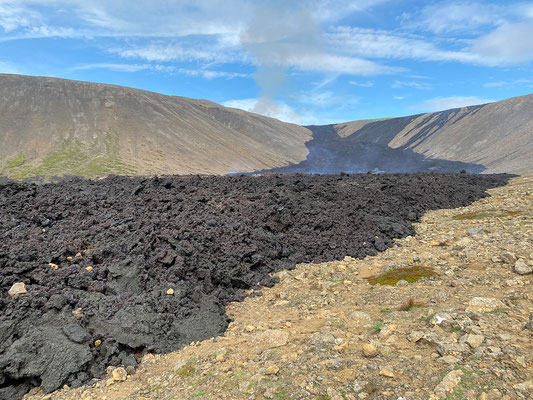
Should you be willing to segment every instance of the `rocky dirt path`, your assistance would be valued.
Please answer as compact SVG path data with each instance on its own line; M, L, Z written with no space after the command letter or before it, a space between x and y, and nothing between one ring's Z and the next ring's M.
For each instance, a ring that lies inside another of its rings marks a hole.
M137 372L121 369L110 370L108 379L75 389L66 388L45 396L37 388L27 395L26 400L49 399L59 400L74 399L310 399L314 400L373 399L413 400L418 399L532 399L533 392L533 176L514 179L505 187L490 190L490 197L460 209L430 211L416 227L417 235L397 241L396 246L374 257L356 260L348 256L342 261L300 265L294 270L279 273L280 283L228 308L228 313L234 320L223 337L192 344L181 351L163 356L146 355ZM420 266L432 268L436 275L410 283L403 279L393 286L370 284L367 278L389 270L397 274L407 271L408 281L418 269L400 269Z

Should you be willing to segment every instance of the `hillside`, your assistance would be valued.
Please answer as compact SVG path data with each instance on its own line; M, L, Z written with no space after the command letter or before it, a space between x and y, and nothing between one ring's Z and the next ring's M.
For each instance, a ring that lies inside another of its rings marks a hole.
M490 104L398 118L347 122L333 125L304 127L236 109L224 107L208 101L171 96L125 87L52 78L0 74L0 174L19 179L38 176L73 175L96 177L112 174L126 175L177 174L225 174L262 171L324 173L353 172L407 172L426 171L447 172L464 170L476 173L508 172L522 174L533 172L533 95L522 96Z
M310 131L299 126L235 109L226 108L208 101L169 96L130 88L60 79L14 75L0 75L0 170L5 175L18 178L40 175L47 176L69 174L93 177L110 174L186 174L191 173L222 174L267 168L305 160L307 151L304 143L310 139Z
M352 144L371 143L386 145L394 149L411 150L426 157L479 164L487 168L485 173L498 173L502 172L525 173L533 171L533 95L527 95L489 104L405 117L377 120L357 121L334 125L334 129L340 137L348 138Z

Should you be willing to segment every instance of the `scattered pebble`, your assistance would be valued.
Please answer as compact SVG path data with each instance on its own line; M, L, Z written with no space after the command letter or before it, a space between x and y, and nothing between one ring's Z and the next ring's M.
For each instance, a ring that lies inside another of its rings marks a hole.
M127 373L124 367L118 367L112 371L112 379L115 381L125 381L127 378Z
M13 284L11 288L9 289L8 293L10 297L12 297L25 294L27 293L27 289L26 288L25 283L21 282L16 282L18 283Z
M280 370L279 366L273 365L267 368L265 372L266 375L277 375Z
M395 376L394 372L391 370L387 368L383 368L379 370L379 375L382 376L390 378L394 378Z
M514 272L515 272L520 275L525 275L533 273L533 268L528 265L524 259L518 259L515 264L514 267Z
M81 308L77 308L72 311L72 315L73 315L75 319L79 320L83 318L84 316L83 312Z
M378 355L378 350L376 346L370 343L367 343L362 346L364 356L368 358L372 358Z

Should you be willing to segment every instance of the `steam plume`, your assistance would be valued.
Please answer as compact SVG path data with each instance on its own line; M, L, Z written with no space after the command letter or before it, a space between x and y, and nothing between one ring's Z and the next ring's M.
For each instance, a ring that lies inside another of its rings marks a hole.
M240 36L241 43L255 58L258 65L255 75L256 82L260 88L260 98L255 106L251 111L267 115L275 115L279 110L279 106L275 103L275 98L281 91L285 85L287 78L287 66L291 64L291 60L318 50L319 27L305 2L299 2L295 4L281 0L272 0L256 6L248 27Z

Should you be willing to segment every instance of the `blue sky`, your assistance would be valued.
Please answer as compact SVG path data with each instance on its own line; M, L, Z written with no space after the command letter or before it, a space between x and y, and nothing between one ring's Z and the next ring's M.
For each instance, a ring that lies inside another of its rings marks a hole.
M301 0L297 1L175 0L0 0L0 72L48 76L129 86L171 95L201 98L302 124L321 124L360 119L399 116L500 100L533 92L533 2L529 1Z

